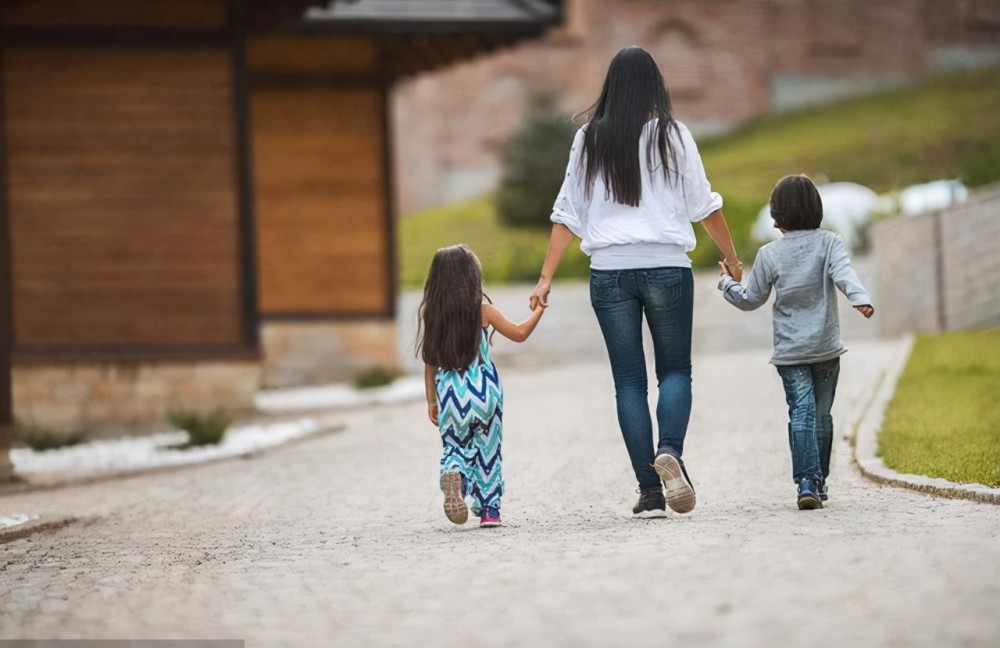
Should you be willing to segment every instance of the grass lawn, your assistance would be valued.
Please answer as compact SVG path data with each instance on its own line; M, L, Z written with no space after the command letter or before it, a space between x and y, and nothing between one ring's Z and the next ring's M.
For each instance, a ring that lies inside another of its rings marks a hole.
M479 200L426 211L400 221L399 227L401 284L407 287L416 287L422 285L435 250L441 247L464 242L475 251L483 265L484 280L488 283L523 281L536 281L547 248L548 230L505 227L496 220L493 200L484 198ZM574 277L587 276L590 260L580 251L577 241L566 251L556 277Z
M995 487L1000 485L1000 328L975 331L962 331L919 337L887 411L879 439L879 452L887 466L900 472L946 478L952 481L979 483Z
M815 109L761 119L731 134L698 142L710 181L726 200L724 209L742 256L749 262L756 251L749 233L754 219L778 179L790 173L807 173L817 180L859 182L881 193L911 184L943 178L958 178L972 187L1000 180L1000 68L934 78L918 86L892 90ZM399 232L401 281L404 286L420 286L434 250L449 243L466 242L483 257L484 269L492 281L534 280L544 254L548 231L504 228L494 222L490 199L484 199L424 212L402 219ZM700 243L692 256L697 267L713 266L719 255L699 225L695 227ZM563 276L586 276L587 263L575 245L559 273ZM694 116L679 114L681 121Z

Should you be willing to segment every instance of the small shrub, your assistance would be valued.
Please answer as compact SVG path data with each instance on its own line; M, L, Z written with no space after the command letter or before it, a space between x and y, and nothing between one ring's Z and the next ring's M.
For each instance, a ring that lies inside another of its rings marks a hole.
M563 181L569 152L577 127L565 117L559 115L553 110L551 98L540 94L532 100L532 106L522 128L512 136L505 151L502 176L497 193L497 212L500 222L512 226L549 227L552 207Z
M169 411L167 417L169 423L177 429L187 432L189 436L189 441L180 447L192 447L217 444L222 441L231 422L229 414L221 408L218 408L206 416L194 411L178 409Z
M36 424L19 424L16 429L17 439L23 444L36 451L42 451L77 445L85 440L86 434L79 431L68 433L59 433Z
M398 370L377 365L365 370L355 376L353 382L354 386L360 389L372 388L386 385L391 383L401 374Z

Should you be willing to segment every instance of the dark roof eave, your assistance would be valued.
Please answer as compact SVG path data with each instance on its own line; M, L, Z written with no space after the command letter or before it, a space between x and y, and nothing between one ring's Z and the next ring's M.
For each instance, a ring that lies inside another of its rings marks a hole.
M531 37L538 36L559 23L557 17L549 19L537 19L489 21L458 20L454 21L430 19L426 20L415 19L401 20L365 19L318 19L298 20L285 24L282 30L304 35L323 34L412 35L418 34L439 35L488 34Z

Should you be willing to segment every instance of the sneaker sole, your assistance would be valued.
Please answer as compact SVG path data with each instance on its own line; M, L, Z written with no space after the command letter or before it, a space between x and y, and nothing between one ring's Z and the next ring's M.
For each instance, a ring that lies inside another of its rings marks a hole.
M634 517L642 519L648 519L663 518L667 516L666 511L658 509L657 510L647 511L643 511L639 513L633 513Z
M807 496L798 498L798 510L814 510L823 508L823 505L820 499L813 496Z
M494 528L499 527L501 526L501 522L497 521L498 522L481 522L480 525L481 528Z
M675 513L687 513L694 509L696 504L696 498L693 488L686 478L679 462L672 455L663 454L655 458L653 466L665 487L667 504Z
M461 475L458 473L447 473L441 476L440 484L445 497L443 506L445 514L448 520L456 524L464 524L468 518L468 508L462 495L462 486Z

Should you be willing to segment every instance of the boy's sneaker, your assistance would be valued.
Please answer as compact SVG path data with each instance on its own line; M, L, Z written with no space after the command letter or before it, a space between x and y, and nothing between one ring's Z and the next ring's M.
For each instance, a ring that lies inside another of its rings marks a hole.
M666 517L666 502L661 485L651 488L638 490L640 496L638 501L633 508L633 514L642 518Z
M804 478L799 482L797 500L799 510L810 510L823 508L821 497L814 481L809 478Z
M497 527L501 525L501 521L499 509L492 507L486 507L483 511L480 517L480 527L486 528L493 527Z
M666 502L672 510L678 513L687 513L695 508L696 501L695 492L686 472L683 461L676 457L667 450L661 450L656 457L653 467L662 481L666 492Z
M444 494L444 502L443 506L445 514L450 521L456 524L464 524L468 518L468 508L464 499L462 488L462 478L460 473L456 472L450 472L442 475L440 482L441 489Z
M828 491L826 483L824 479L820 484L819 490L819 494L820 500L824 502L828 500Z

